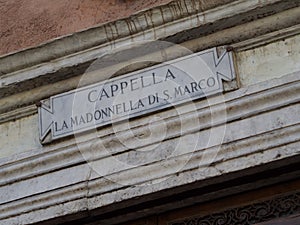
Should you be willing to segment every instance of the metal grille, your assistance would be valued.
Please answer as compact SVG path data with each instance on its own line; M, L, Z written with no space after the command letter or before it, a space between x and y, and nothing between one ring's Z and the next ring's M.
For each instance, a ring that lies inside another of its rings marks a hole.
M300 191L299 193L277 198L263 202L253 204L238 208L236 208L213 214L207 216L195 217L190 218L174 222L170 222L169 225L249 225L266 221L295 214L300 212Z

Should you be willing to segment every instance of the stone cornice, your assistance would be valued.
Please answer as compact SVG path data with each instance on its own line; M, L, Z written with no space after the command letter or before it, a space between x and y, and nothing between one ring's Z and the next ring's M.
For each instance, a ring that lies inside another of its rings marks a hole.
M196 15L200 12L204 12L210 9L227 3L234 2L234 0L201 1L188 0L177 0L165 5L153 8L139 13L128 18L122 19L112 22L107 23L79 32L63 37L54 40L36 47L27 49L0 57L0 75L9 73L38 64L59 58L88 49L105 44L110 46L113 48L115 43L117 40L138 34L142 35L144 31L153 30L158 27L169 23L173 23L183 18L188 19L190 15ZM272 0L267 3L277 2L280 0ZM255 1L256 5L260 1Z
M1 167L0 191L8 194L0 198L1 221L5 224L14 224L19 218L26 224L38 222L31 218L39 218L39 220L50 219L58 215L65 216L73 213L89 211L99 207L103 213L113 209L110 205L122 206L121 202L132 199L142 201L138 197L196 182L265 164L294 156L299 154L299 114L295 113L299 111L299 72L280 79L276 79L225 94L227 116L225 120L221 117L216 119L212 125L209 116L204 116L212 111L219 115L218 111L222 108L223 101L211 99L210 109L204 101L196 103L197 111L189 112L188 107L183 107L187 110L182 116L176 116L172 110L160 113L161 117L171 129L167 137L160 145L160 153L168 151L168 146L173 146L175 138L185 137L196 138L197 133L204 138L209 130L226 123L226 137L221 148L213 143L209 146L198 145L194 152L192 148L183 155L179 154L167 159L160 155L156 157L163 157L149 160L137 168L117 170L112 170L105 179L97 173L92 172L82 156L83 152L91 152L90 161L104 165L108 156L100 149L97 140L87 139L82 143L63 143L51 151L51 147L46 147L38 154L12 158L11 163L7 158ZM112 154L127 157L132 153L119 145L115 136L110 134L110 128L100 130L99 134L103 143L112 143ZM121 126L116 135L121 135L131 141L133 129L135 134L145 132L147 121L144 117L132 126L130 131ZM159 170L162 159L167 161L172 169L186 156L191 158L179 174L173 173L167 169L163 171ZM189 129L179 134L177 123L185 124L194 116L200 119L200 128L189 125ZM204 149L208 156L213 156L218 150L219 152L213 161L201 160ZM131 184L123 186L108 180L125 179ZM289 178L286 175L282 177L274 177L272 181ZM136 145L134 149L144 149L144 145ZM64 204L63 211L60 210L59 204ZM69 179L56 180L58 177L64 177ZM58 203L57 196L63 196ZM33 185L31 189L26 189L29 185ZM77 150L79 145L81 149L81 153ZM94 150L101 154L93 154ZM158 182L166 178L166 182ZM243 126L243 132L238 130ZM69 210L64 210L67 204ZM95 144L91 148L91 142ZM56 182L50 182L55 178ZM199 200L203 201L203 195ZM193 197L193 202L197 201Z
M221 98L211 99L210 102L204 101L200 101L195 104L196 109L192 109L188 108L185 113L180 116L175 112L170 110L158 113L159 117L171 124L175 124L181 120L188 120L194 116L203 117L200 128L197 124L189 126L188 133L195 131L208 129L212 126L221 125L233 121L269 111L285 106L299 102L299 97L298 93L300 88L299 73L294 73L281 79L264 82L258 85L242 88L234 92L225 94L225 99ZM26 178L26 179L50 172L49 170L50 166L49 162L53 162L53 171L61 168L57 159L62 154L66 157L71 157L67 161L73 165L79 164L85 161L78 150L77 143L75 139L71 139L62 143L58 143L54 146L45 146L38 152L28 153L23 156L14 156L10 158L0 159L1 170L0 171L0 186L6 184L13 183ZM121 124L113 129L110 127L104 128L98 131L98 136L105 142L111 142L113 138L111 133L118 133L130 140L132 134L142 133L146 133L148 120L142 118L132 122L129 130ZM211 114L211 110L218 111L223 111L225 106L229 110L226 118L218 120L218 124L212 124L209 118L205 114ZM181 130L172 129L167 139L178 137L178 132L182 135ZM84 142L80 144L84 148L89 149L89 145L92 140L88 134ZM123 148L114 148L113 155L127 150ZM21 171L23 176L27 174L25 177L18 177ZM31 170L32 166L37 166L36 170ZM6 174L11 180L5 179ZM19 161L21 164L11 164ZM248 108L249 104L251 104L252 108ZM74 156L75 161L71 160ZM100 156L105 158L105 155ZM132 133L133 128L135 132ZM47 161L47 165L44 163Z
M126 19L106 24L53 41L40 46L0 58L1 77L0 82L1 97L7 96L70 78L82 74L90 63L101 55L128 44L140 41L166 40L182 44L193 51L198 51L206 48L223 44L233 44L250 39L258 35L262 35L292 27L298 31L297 25L299 20L299 7L281 14L284 11L299 5L299 1L285 1L279 0L261 1L257 0L219 1L209 4L197 4L191 0L180 0L164 6L145 11ZM202 38L212 33L225 31L236 26L252 25L239 36L233 36L234 32L228 36L228 31L224 38L218 35L219 39L214 38L208 43L204 41L202 45L194 44L201 41L196 38ZM60 92L76 88L76 80L71 87L67 87L63 90L56 90ZM279 17L274 25L275 18L269 21L268 18L277 13ZM0 104L9 106L2 111L12 110L14 107L4 102ZM189 42L181 43L190 39L195 40L193 43ZM41 99L31 99L31 103ZM27 105L23 102L17 105ZM183 35L188 31L190 35ZM53 94L47 92L49 96ZM185 40L181 38L185 36Z

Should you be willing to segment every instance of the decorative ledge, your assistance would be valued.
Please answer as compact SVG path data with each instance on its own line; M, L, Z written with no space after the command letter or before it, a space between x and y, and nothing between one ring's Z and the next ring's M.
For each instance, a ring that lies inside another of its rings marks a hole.
M178 0L168 5L146 11L127 19L107 24L68 36L40 46L0 58L1 75L0 80L1 97L7 96L77 76L83 73L93 60L106 53L139 41L148 41L163 40L182 44L193 51L199 51L203 49L220 45L237 43L257 36L287 28L298 24L300 15L299 2L290 0L286 1L278 0L263 1L253 0L224 1L224 0L213 1L214 4L196 4L191 0ZM210 44L196 39L241 25L248 24L247 31L239 31L239 34L232 33L229 39L219 35L219 39L210 39ZM182 36L187 36L187 30L190 35L182 41ZM267 19L278 14L278 18ZM76 88L76 84L68 89ZM7 110L11 110L13 106L9 106ZM134 26L134 33L130 28ZM177 14L173 11L181 12ZM154 17L149 20L149 16ZM150 25L147 21L152 21ZM193 42L185 42L193 40Z

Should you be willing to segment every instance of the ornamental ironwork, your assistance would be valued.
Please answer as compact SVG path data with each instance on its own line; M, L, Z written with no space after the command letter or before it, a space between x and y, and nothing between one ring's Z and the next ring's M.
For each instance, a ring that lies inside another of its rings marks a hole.
M274 199L245 206L231 209L221 212L205 216L196 216L182 220L174 222L170 222L169 225L249 225L267 221L278 218L289 216L300 212L300 193L296 193L291 195L275 198Z

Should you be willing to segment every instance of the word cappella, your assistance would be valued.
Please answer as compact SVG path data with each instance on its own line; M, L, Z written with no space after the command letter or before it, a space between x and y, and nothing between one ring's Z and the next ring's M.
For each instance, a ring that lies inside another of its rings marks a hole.
M139 77L135 77L128 80L119 80L109 85L104 85L99 87L101 88L97 89L92 89L92 90L88 92L87 97L88 101L91 102L101 101L101 100L106 98L107 99L115 96L119 94L125 94L129 92L135 92L145 88L148 88L155 85L161 84L168 81L168 80L172 80L176 79L176 78L173 72L169 69L167 69L167 70L163 76L158 74L154 72L152 72L150 76L140 75Z

